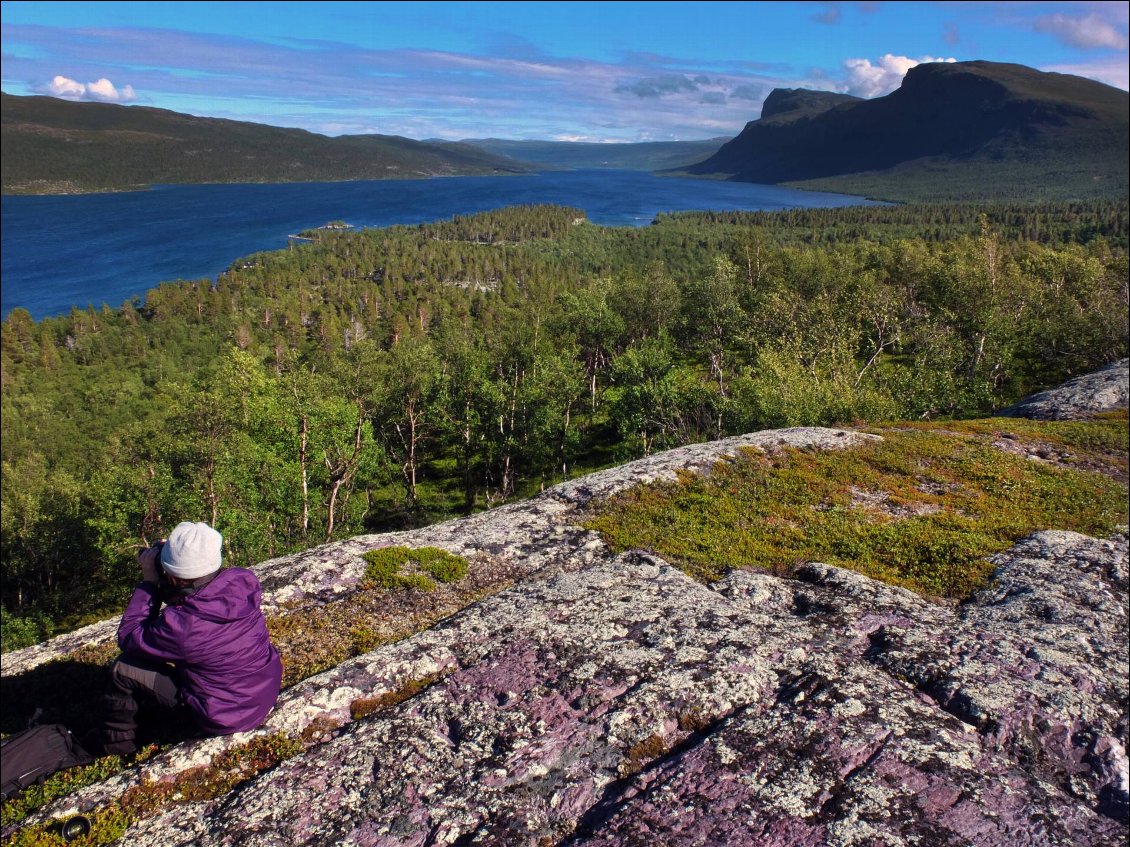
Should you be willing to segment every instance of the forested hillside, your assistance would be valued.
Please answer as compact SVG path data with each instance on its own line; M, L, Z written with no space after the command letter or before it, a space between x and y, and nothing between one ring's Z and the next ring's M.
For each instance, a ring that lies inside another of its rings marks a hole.
M0 174L0 185L5 194L72 193L134 189L153 184L328 181L418 177L436 175L521 173L529 167L469 145L454 143L427 143L401 137L372 134L331 138L304 130L189 115L156 108L100 103L74 103L51 97L20 97L1 93L2 117L0 128L4 152Z
M366 530L414 525L495 505L583 471L675 445L772 426L983 414L1023 395L1127 355L1127 203L1123 201L973 208L942 206L665 216L643 229L597 228L577 209L527 206L422 226L320 234L317 242L239 259L217 279L166 283L119 310L80 310L38 323L18 309L2 323L2 543L5 646L11 646L113 608L135 578L133 551L184 518L207 520L223 530L229 563L245 564Z

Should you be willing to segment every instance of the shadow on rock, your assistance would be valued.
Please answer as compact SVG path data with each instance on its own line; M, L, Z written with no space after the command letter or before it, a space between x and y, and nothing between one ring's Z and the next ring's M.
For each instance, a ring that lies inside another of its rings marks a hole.
M100 699L110 691L110 678L107 664L93 661L65 660L39 666L19 675L0 678L0 699L3 703L0 730L6 734L16 732L26 728L30 722L47 723L61 723L77 735L93 729L98 718Z

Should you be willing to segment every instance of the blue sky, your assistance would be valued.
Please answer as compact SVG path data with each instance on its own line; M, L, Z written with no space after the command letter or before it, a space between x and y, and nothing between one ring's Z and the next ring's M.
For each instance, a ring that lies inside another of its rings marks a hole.
M1128 8L1126 2L627 2L444 2L2 2L2 90L12 94L49 94L70 99L147 105L195 114L303 128L326 134L381 133L423 138L489 137L602 141L682 140L735 134L759 114L764 97L775 87L824 89L875 98L895 89L908 68L920 62L985 59L1086 76L1128 89Z

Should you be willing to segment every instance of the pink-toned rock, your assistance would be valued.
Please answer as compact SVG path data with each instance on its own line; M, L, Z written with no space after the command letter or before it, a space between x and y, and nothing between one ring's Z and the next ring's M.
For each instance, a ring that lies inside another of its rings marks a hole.
M356 589L365 565L359 553L384 544L436 545L507 570L515 584L404 640L356 657L287 689L262 731L300 736L318 722L335 727L300 754L212 801L172 806L131 826L122 842L139 847L251 845L503 845L507 847L671 845L1109 845L1127 837L1127 539L1040 532L998 557L993 584L956 609L819 562L804 565L792 580L752 571L733 572L715 585L699 584L659 558L638 552L613 556L599 538L577 526L583 507L644 477L671 476L680 467L706 468L744 446L768 450L781 443L847 448L863 437L829 430L791 430L690 447L572 482L529 501L411 533L363 537L259 566L272 604L319 604ZM47 816L92 809L145 780L168 780L248 737L183 743L137 769L79 791L43 811ZM423 690L391 707L354 720L350 706L424 682ZM4 674L28 672L41 658L29 652L4 665Z

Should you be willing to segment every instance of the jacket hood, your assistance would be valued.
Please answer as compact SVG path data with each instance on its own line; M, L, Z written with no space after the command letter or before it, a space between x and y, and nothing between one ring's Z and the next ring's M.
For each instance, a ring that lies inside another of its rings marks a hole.
M243 568L228 568L219 572L209 583L177 604L197 617L217 623L224 623L239 620L258 613L261 596L261 588L253 573Z

